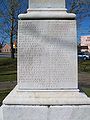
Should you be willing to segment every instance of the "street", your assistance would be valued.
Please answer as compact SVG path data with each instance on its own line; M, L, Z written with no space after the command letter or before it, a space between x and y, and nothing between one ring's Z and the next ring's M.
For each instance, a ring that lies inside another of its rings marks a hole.
M11 56L11 54L9 53L0 53L0 58L10 58ZM15 54L15 59L16 57L16 52Z

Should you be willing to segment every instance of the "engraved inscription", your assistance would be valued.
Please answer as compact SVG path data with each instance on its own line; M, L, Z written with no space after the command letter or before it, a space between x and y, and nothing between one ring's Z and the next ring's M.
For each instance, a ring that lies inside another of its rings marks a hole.
M19 24L19 32L18 51L18 69L19 73L18 76L19 88L22 89L48 89L54 89L73 88L77 88L77 70L76 53L77 55L76 46L76 32L75 21L61 20L27 20L21 21L20 19Z

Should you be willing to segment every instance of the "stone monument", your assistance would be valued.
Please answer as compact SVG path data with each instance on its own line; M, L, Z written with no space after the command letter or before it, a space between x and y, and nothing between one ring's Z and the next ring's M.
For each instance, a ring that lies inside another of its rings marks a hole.
M26 14L20 14L18 24L18 61L17 68L18 70L17 85L14 89L5 99L2 106L3 120L90 120L90 100L84 93L80 93L78 87L77 53L76 32L76 25L75 14L67 13L65 7L65 0L29 0L29 7Z

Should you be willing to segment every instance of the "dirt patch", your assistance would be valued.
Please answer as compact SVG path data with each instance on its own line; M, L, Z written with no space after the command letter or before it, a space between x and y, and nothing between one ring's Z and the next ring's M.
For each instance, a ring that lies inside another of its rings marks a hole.
M85 86L83 87L90 87L90 73L82 72L81 73L80 72L78 76L79 82L79 86L81 87Z
M16 83L16 81L11 81L13 82L0 82L0 90L13 89L15 87Z

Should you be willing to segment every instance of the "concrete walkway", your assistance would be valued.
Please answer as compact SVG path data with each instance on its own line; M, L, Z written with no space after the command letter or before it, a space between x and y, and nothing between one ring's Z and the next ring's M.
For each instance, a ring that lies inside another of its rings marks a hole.
M6 81L8 82L0 82L0 90L2 90L11 89L15 87L16 83L16 81L11 81L13 82Z

